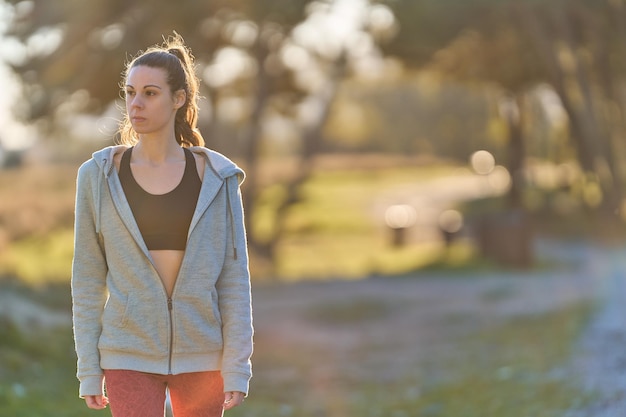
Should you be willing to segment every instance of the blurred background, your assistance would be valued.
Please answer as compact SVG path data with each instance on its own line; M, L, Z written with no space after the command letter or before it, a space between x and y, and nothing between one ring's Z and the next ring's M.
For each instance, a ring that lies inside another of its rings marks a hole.
M124 0L0 0L0 341L0 416L91 416L78 397L71 335L69 285L76 169L96 150L115 143L123 104L119 87L125 63L141 50L177 32L194 52L202 96L199 125L208 146L234 159L248 174L243 187L257 323L255 370L251 398L232 416L528 416L585 415L601 397L578 373L581 362L593 367L593 358L582 348L606 304L621 302L613 289L626 269L620 255L626 236L626 82L626 2L619 0L242 0L136 2Z

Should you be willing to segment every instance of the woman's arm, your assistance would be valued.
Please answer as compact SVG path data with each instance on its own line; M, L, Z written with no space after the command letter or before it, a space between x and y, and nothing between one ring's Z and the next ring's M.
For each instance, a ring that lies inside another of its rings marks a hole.
M74 244L74 253L71 281L75 346L78 359L77 368L77 376L80 381L80 396L95 395L103 395L103 373L99 364L100 360L97 346L101 331L101 325L100 320L106 298L106 282L107 266L104 251L101 247L96 231L95 220L97 213L96 201L99 197L93 192L98 189L97 185L99 170L93 160L84 164L78 171L75 213Z
M246 239L243 217L243 209L240 190L236 176L227 177L228 184L226 189L229 193L230 207L232 218L230 227L234 227L234 233L228 233L227 252L223 268L217 283L220 314L222 318L222 330L224 342L222 371L225 392L239 392L247 394L249 382L251 375L251 358L253 347L252 337L253 337L250 279ZM230 250L233 246L236 250L236 256Z

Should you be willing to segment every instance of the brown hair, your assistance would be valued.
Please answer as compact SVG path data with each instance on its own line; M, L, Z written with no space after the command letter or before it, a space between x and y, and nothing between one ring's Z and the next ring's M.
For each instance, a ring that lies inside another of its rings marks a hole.
M145 52L141 52L127 64L124 74L124 80L128 77L130 70L138 66L146 66L154 68L162 68L167 73L167 81L172 93L183 89L186 96L185 104L177 110L175 118L175 139L182 147L197 146L203 146L205 142L197 127L199 90L199 83L194 71L194 58L190 50L185 46L183 38L175 31L163 44L150 47ZM125 114L119 129L121 144L134 145L138 140L137 133L133 130L128 114Z

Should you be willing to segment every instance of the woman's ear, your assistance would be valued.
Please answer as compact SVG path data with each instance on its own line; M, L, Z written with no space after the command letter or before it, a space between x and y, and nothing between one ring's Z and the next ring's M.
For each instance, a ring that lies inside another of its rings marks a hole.
M182 88L174 93L174 105L175 109L179 109L180 108L185 104L186 100L186 93Z

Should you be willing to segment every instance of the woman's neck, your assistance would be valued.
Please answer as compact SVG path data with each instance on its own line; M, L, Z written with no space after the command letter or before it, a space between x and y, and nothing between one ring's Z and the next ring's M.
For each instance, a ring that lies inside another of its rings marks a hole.
M138 159L150 164L157 165L173 160L179 160L183 154L181 151L181 147L174 138L170 138L162 140L156 138L140 137L139 142L134 146L133 157L134 159Z

